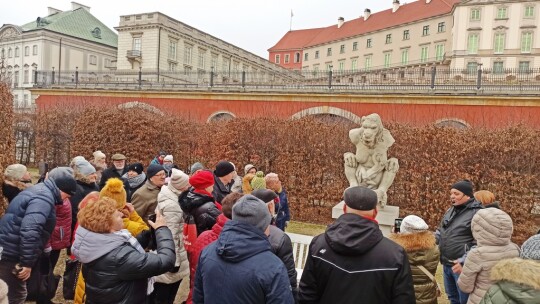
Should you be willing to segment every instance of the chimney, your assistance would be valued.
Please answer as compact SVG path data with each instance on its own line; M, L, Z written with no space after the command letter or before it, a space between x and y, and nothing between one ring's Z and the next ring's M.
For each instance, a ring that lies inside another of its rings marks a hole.
M393 0L393 6L392 10L393 14L395 12L399 9L400 5L400 4L399 0Z
M47 15L49 16L57 13L61 13L62 12L61 10L50 7L48 7L48 13Z
M364 21L365 21L369 18L371 14L371 10L367 8L364 11Z
M90 7L76 2L71 2L72 10L73 11L77 9L82 8L87 11L89 12L90 11Z
M338 20L338 22L337 27L340 28L344 23L345 19L343 17L339 17Z

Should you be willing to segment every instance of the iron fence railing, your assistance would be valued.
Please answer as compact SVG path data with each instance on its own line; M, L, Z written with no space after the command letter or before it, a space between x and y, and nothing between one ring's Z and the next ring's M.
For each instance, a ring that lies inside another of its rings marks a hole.
M34 71L33 80L34 87L49 88L82 88L127 89L184 90L233 89L250 90L276 90L310 92L340 91L353 93L374 92L427 92L432 91L476 93L519 94L540 94L540 68L522 69L452 69L445 66L428 66L424 67L367 69L361 70L304 70L278 74L256 71L216 71L212 70L180 71L134 70L98 71Z

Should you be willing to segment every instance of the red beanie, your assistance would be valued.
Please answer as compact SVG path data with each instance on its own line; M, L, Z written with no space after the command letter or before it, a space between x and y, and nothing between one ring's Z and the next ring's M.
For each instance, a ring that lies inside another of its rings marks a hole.
M207 170L203 170L198 172L189 178L189 184L195 188L196 189L204 189L213 185L214 185L214 177L212 172Z

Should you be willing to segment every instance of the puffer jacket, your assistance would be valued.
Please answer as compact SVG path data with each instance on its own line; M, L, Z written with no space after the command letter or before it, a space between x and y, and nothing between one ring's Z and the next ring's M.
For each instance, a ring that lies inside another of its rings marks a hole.
M83 263L82 272L86 280L86 304L103 303L141 304L146 303L147 296L148 278L164 273L174 267L175 255L174 244L170 230L166 227L160 227L155 232L157 247L157 254L141 252L134 247L125 236L114 233L102 234L94 233L79 226L76 233L76 237L72 247L74 255ZM139 234L137 241L142 245L148 243L149 232Z
M270 233L268 237L269 241L271 245L272 251L284 264L287 269L287 272L289 277L290 283L294 293L296 294L297 284L297 274L295 266L292 245L290 238L281 230L277 227L272 225L268 227L270 227Z
M527 260L519 258L513 258L500 261L492 268L490 279L495 283L486 293L479 304L536 304L540 303L540 262L533 260Z
M428 231L417 233L407 233L391 234L389 238L404 248L407 254L411 269L412 274L416 300L416 304L437 304L437 285L417 266L422 266L434 276L436 272L439 261L439 250L434 237L433 233Z
M33 267L50 237L55 227L56 219L55 204L61 204L62 202L60 191L52 180L47 180L23 191L9 204L5 214L0 220L0 243L3 248L2 259L20 263L24 267Z
M185 195L181 195L180 200L181 209L185 212L185 216L192 216L195 222L197 230L197 237L203 232L211 229L216 222L217 218L221 212L216 206L213 197L198 193L192 188Z
M189 263L186 251L184 247L183 238L183 229L184 223L183 216L183 212L178 202L180 192L170 185L168 186L163 186L158 196L158 208L164 216L167 222L167 226L171 230L175 247L176 255L175 267L176 272L168 272L156 277L156 282L168 284L171 284L183 279L189 275Z
M79 209L79 205L82 200L90 193L94 191L99 191L98 185L94 182L90 182L87 177L80 174L81 173L75 172L75 178L77 183L77 187L75 195L70 198L72 215L72 225L71 227L74 231L74 227L77 220L77 216Z
M201 254L195 277L195 285L193 295L193 302L210 304L249 303L290 304L294 302L285 266L271 250L270 244L265 234L257 228L251 225L230 220L225 225L218 239L203 250Z
M50 239L50 245L53 250L58 250L62 249L67 248L71 245L71 234L72 215L71 204L69 199L65 199L61 205L55 205L56 213L56 224Z
M451 266L455 265L452 261L462 258L476 243L473 237L471 229L471 222L474 215L483 208L482 204L473 198L472 198L462 206L453 206L447 210L436 233L436 237L440 252L440 260L443 265Z
M384 237L376 221L354 214L347 213L342 215L332 224L328 226L326 232L314 238L309 247L309 251L299 286L298 303L338 303L342 304L353 303L359 303L359 298L364 303L376 304L380 303L407 304L415 303L415 296L411 270L405 250L394 242Z
M145 223L148 223L149 216L154 214L157 204L157 198L159 193L161 189L150 182L150 180L147 180L144 185L135 192L132 197L132 203L139 216L143 219Z
M492 284L490 277L492 267L500 260L518 257L520 252L519 247L510 240L512 235L513 227L512 219L503 211L496 208L489 208L478 211L472 220L472 227L473 236L477 242L477 246L470 250L465 261L462 272L457 282L460 289L464 292L470 294L467 304L478 304Z

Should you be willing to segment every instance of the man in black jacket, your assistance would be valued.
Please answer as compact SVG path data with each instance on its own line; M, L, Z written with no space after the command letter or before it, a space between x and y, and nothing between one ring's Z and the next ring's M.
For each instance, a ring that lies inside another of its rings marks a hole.
M443 273L445 289L446 293L451 304L465 304L468 300L468 294L462 292L457 285L457 281L461 272L465 257L467 253L476 243L473 237L471 229L471 221L476 212L483 208L482 204L474 199L473 184L467 180L463 180L452 185L450 192L450 198L453 205L446 212L436 233L436 237L440 252L440 259L443 266Z
M113 166L108 168L103 171L101 179L100 178L99 188L102 189L105 185L108 179L113 178L117 178L122 179L122 176L127 173L126 158L123 154L114 154L111 158L113 162ZM125 190L128 191L129 187Z
M345 213L327 228L326 232L314 238L310 245L307 259L299 286L299 303L368 303L372 304L383 303L392 303L415 304L415 296L411 272L407 256L403 248L392 241L384 237L375 219L377 212L377 195L373 190L360 186L347 188L344 193Z

